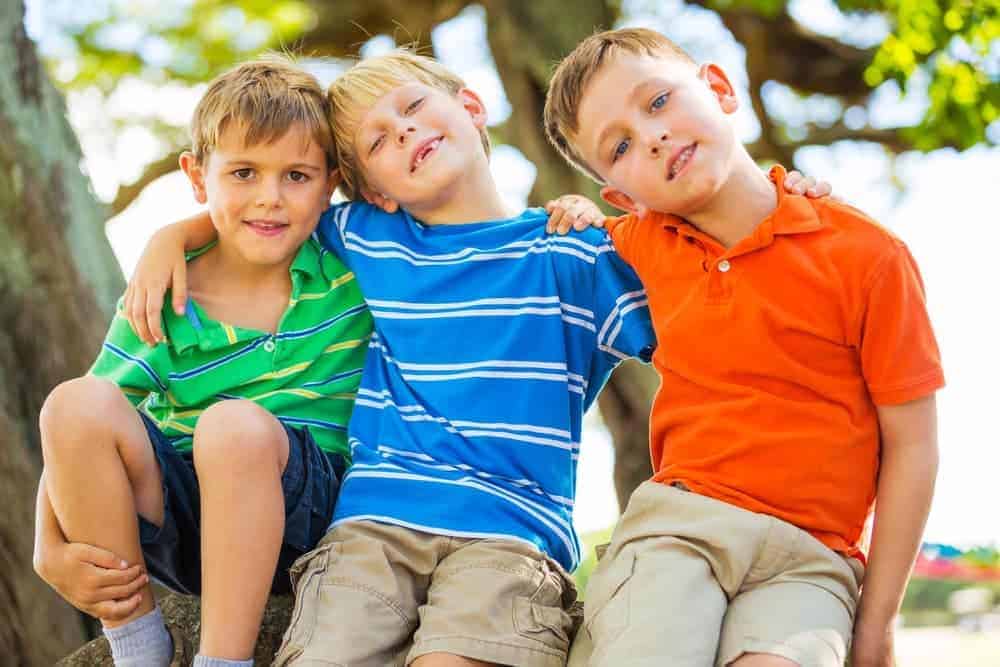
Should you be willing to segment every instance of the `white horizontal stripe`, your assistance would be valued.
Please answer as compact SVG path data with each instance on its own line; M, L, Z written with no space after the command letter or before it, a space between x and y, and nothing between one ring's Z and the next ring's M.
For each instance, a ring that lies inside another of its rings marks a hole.
M401 473L384 471L386 466L370 466L363 464L355 464L349 470L345 484L353 477L392 479L462 486L493 495L519 507L550 529L559 539L575 561L579 556L572 539L568 538L574 534L571 527L565 520L546 508L475 478L467 477L454 480L449 480L427 477L407 472Z
M644 290L637 290L620 295L616 300L614 306L602 325L597 337L599 344L605 342L608 330L620 315L622 304L636 298L645 299L646 295Z
M431 313L408 313L371 309L372 316L388 319L436 319L462 317L485 317L531 315L562 315L561 309L557 307L546 308L542 307L525 307L521 308L501 309L480 309L443 311Z

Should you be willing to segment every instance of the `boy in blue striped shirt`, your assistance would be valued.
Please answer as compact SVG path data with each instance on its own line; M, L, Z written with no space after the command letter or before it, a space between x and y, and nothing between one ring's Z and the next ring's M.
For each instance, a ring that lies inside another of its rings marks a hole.
M571 522L582 417L616 364L627 357L648 358L655 343L641 284L617 255L604 230L591 228L572 236L547 236L547 213L537 208L509 216L489 171L485 108L479 98L456 76L431 59L399 51L360 62L331 86L332 117L345 196L364 200L333 206L321 219L317 237L355 272L376 325L349 430L353 461L340 493L332 527L317 549L294 565L297 607L275 664L419 665L564 665L572 622L566 611L576 595L567 573L580 562L579 544ZM207 215L163 231L144 271L169 276L184 243L194 247L212 238ZM140 278L134 291L145 295Z

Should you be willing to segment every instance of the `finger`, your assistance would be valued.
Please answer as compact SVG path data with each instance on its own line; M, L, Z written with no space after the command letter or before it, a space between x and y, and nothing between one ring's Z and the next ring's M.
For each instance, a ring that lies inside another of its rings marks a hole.
M828 196L832 191L832 186L828 183L824 181L820 181L814 186L810 188L807 192L810 196L819 197Z
M551 234L555 232L565 214L565 209L560 206L556 206L550 215L546 227L546 231Z
M186 261L180 261L175 267L171 277L172 285L172 298L173 308L175 313L182 316L185 312L188 295L187 294L186 271L187 266Z
M125 570L129 568L128 563L113 552L102 548L87 544L79 543L72 543L69 545L70 553L79 560L104 569L113 570Z
M399 209L399 204L394 200L390 199L386 199L384 208L387 213L396 213Z
M574 227L578 231L582 231L592 226L596 218L594 213L589 206L581 206L581 207L578 213Z
M155 343L162 342L163 338L162 325L161 326L164 291L154 290L147 294L146 313L147 326Z
M109 586L98 589L96 593L98 597L95 602L100 601L117 600L126 599L138 592L149 582L148 575L143 574L125 585Z
M578 209L572 206L567 208L556 225L556 232L561 235L567 234L575 225L578 215Z
M118 600L101 602L91 606L89 613L103 620L121 620L129 616L138 606L142 598L141 592L123 600Z
M137 564L124 569L110 569L94 567L86 578L93 588L103 588L127 585L146 575L142 566Z
M784 182L785 188L790 191L797 184L803 179L802 174L796 171L792 171L787 173Z
M130 312L130 322L136 335L145 343L149 345L154 345L155 341L152 337L148 329L146 315L146 304L147 290L141 287L137 287Z
M131 303L133 290L133 284L130 280L127 284L125 292L123 296L122 305L122 311L127 320Z
M552 213L553 209L557 206L557 202L555 200L551 200L545 203L544 209L550 214Z

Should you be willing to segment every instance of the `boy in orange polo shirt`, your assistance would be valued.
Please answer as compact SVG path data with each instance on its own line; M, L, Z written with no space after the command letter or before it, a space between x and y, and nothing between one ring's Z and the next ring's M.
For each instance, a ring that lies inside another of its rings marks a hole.
M893 625L930 506L937 466L935 392L944 382L918 270L904 243L856 210L830 199L811 200L783 192L785 171L778 166L763 176L726 119L738 107L733 87L718 65L699 65L665 37L647 29L626 29L599 33L585 40L556 70L545 106L547 135L570 162L603 184L603 199L630 214L609 224L616 249L645 282L659 344L653 360L662 380L651 418L651 453L655 475L635 492L589 585L584 623L571 656L570 665L636 665L841 666L850 650L853 667L892 665ZM860 546L865 523L877 498L878 505L867 566Z

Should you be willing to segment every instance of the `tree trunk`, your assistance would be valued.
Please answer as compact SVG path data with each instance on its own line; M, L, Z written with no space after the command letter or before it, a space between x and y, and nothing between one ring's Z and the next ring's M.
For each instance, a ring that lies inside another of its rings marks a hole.
M21 1L0 3L0 314L0 505L4 510L0 515L0 654L8 665L51 665L86 639L83 618L34 575L31 559L35 492L40 468L37 416L47 392L59 381L85 372L102 339L110 309L122 287L119 269L103 234L103 212L89 190L89 184L81 169L81 151L67 120L62 99L50 83L23 26L24 7Z

